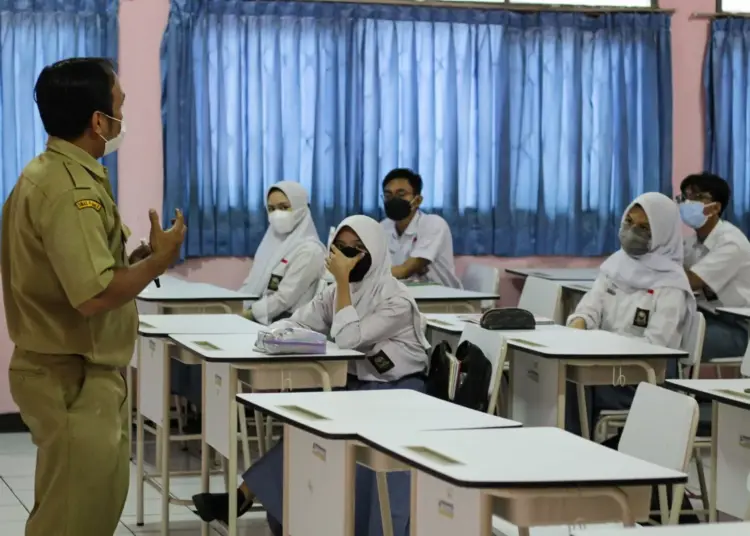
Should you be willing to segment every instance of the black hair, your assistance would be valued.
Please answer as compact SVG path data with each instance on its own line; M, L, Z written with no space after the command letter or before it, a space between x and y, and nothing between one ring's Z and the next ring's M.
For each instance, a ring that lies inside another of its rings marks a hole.
M114 107L112 91L115 83L115 73L113 63L103 58L72 58L55 63L44 68L38 77L35 87L35 100L46 131L49 135L71 141L82 136L90 124L92 116L96 111L112 116Z
M397 179L404 179L408 181L414 192L414 195L421 195L423 184L421 176L410 169L406 168L397 168L390 171L385 177L382 183L382 189L385 189L390 182Z
M681 182L680 191L684 196L688 188L694 193L705 193L709 194L714 202L720 203L721 207L720 216L727 209L731 195L731 190L729 185L726 180L719 176L708 172L701 172L703 173L689 175Z

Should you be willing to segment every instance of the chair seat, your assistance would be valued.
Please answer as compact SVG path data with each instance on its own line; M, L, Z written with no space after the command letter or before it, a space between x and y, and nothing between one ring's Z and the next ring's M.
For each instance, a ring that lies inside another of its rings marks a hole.
M582 531L596 529L606 529L623 528L623 523L603 523L601 524L592 524L579 527L573 527L566 525L561 525L541 527L534 527L530 529L530 536L570 536L571 530ZM497 516L493 516L492 521L493 536L518 536L518 527ZM640 525L635 526L640 528Z
M716 358L707 361L702 364L704 365L730 365L735 364L739 365L743 362L743 357L742 356L738 357Z

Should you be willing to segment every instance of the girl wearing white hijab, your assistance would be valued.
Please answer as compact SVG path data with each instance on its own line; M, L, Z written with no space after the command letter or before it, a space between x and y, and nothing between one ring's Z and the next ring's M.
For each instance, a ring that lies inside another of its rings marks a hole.
M262 297L259 301L249 304L245 316L267 326L276 319L290 316L293 312L313 298L319 281L323 275L326 249L319 239L308 205L308 196L304 188L297 182L284 181L271 186L267 192L266 205L268 213L269 227L256 252L251 270L240 290Z
M347 390L398 389L424 390L429 346L425 336L424 320L406 287L391 275L391 264L384 231L378 222L366 216L353 216L344 220L336 230L326 265L336 281L310 302L296 311L290 319L277 322L272 327L294 326L312 330L329 336L341 348L355 349L364 353L366 358L351 366ZM283 503L283 452L281 444L277 445L243 475L244 484L239 489L236 498L240 515L247 512L257 496L268 513L268 521L274 535L280 535ZM374 473L358 465L356 479L355 536L375 536L383 534ZM388 474L394 535L406 536L409 524L410 478L407 472ZM198 513L206 523L218 519L226 522L230 498L228 494L201 494L192 497Z
M676 349L687 347L693 334L696 302L683 266L683 244L678 206L668 197L659 193L645 193L634 200L625 211L619 233L621 248L604 262L592 289L584 296L567 323L569 327L584 329L600 329L632 337L642 337L652 344ZM627 409L632 401L633 388L594 388L593 415L604 409Z

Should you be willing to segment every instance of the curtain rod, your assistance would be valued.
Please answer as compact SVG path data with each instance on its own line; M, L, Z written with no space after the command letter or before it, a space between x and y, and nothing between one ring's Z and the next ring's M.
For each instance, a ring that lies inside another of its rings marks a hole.
M356 0L300 0L306 1L333 3L353 3L376 4L427 7L438 7L458 9L476 9L509 11L526 13L539 12L574 12L588 14L629 13L654 13L675 14L675 9L663 9L652 7L596 7L553 5L531 5L527 4L523 5L500 2L482 2L439 0L366 0L362 1Z
M688 19L693 20L710 20L733 17L734 18L750 18L750 13L722 12L693 12Z

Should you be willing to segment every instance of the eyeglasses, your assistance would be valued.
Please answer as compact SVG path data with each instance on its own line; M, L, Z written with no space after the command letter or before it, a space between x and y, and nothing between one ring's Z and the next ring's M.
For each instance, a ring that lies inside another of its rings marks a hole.
M679 204L690 201L695 202L711 203L713 200L711 194L704 192L697 192L686 195L679 195L675 197L675 201Z

